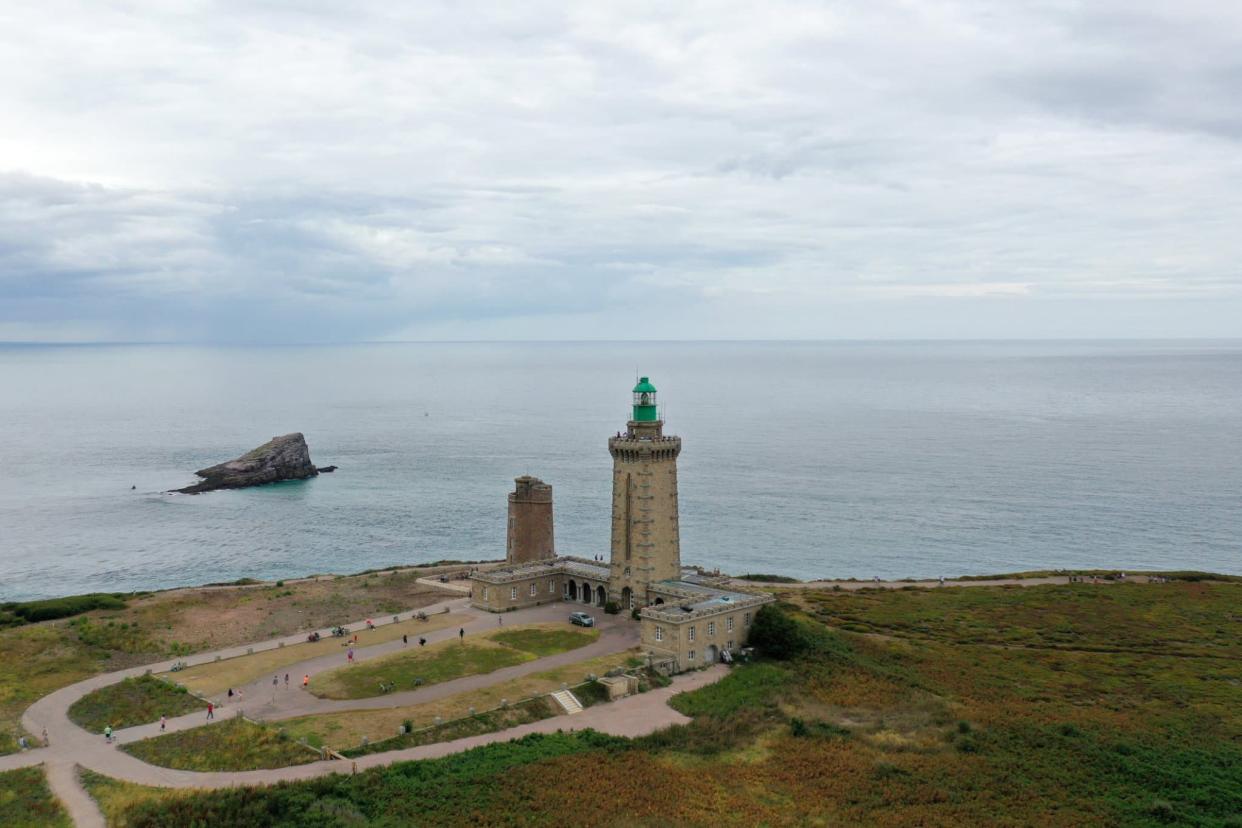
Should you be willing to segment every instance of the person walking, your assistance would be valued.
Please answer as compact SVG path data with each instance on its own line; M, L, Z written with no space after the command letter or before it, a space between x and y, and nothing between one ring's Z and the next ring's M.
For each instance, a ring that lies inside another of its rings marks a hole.
M463 628L459 628L459 640L461 640L464 644L464 626Z
M405 647L408 643L408 634L403 634L402 639L403 647Z
M104 732L105 738L106 743L111 744L112 740L112 734L113 732L110 724L105 726Z
M278 676L274 674L272 684L273 688L279 687L278 686L279 682L278 680Z
M234 695L234 690L230 687L228 690L227 695L230 701L233 699Z
M214 711L215 707L213 703L209 702L207 710L207 720L214 720Z
M503 616L498 616L498 626L502 626L503 624Z
M309 683L309 674L304 674L302 685L304 689L308 687Z
M426 640L424 637L420 637L418 642L420 647L425 646L426 642Z
M351 647L347 653L347 660L351 665L354 661L354 651Z
M45 726L42 730L42 742L45 747L50 746L47 730Z
M165 732L166 728L166 715L162 714L160 718L160 732Z
M286 689L288 689L290 676L287 672L284 677L284 682Z

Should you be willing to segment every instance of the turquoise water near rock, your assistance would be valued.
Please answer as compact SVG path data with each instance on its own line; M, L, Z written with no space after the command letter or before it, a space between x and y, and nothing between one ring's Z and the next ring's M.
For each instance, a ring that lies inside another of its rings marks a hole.
M1054 567L1191 568L1242 574L1242 342L770 343L479 343L280 347L98 346L0 346L0 599L20 599L89 591L145 589L248 577L275 578L450 558L503 557L506 494L518 474L535 474L554 486L558 551L587 556L608 553L610 462L605 439L624 426L635 373L649 375L660 391L668 430L684 438L680 472L683 560L733 571L777 572L802 577L947 576ZM290 430L305 432L315 463L341 468L315 480L195 496L161 493L193 481L192 470L225 460Z

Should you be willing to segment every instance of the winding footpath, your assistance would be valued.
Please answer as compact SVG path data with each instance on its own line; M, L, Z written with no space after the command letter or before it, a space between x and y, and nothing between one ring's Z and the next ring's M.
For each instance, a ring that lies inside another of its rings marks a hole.
M78 826L105 826L101 811L79 782L76 769L81 766L116 779L156 787L208 789L306 779L326 774L359 771L400 761L434 758L534 733L590 728L620 736L639 736L688 719L666 705L671 696L719 680L728 670L722 666L677 677L671 686L589 708L571 718L558 716L501 731L406 749L366 755L350 762L320 761L289 767L239 772L193 772L154 766L118 749L119 745L159 735L158 722L115 731L111 746L98 734L88 732L68 719L68 707L89 693L131 677L169 671L178 660L194 666L306 642L301 634L98 675L58 690L36 701L21 717L26 731L37 734L46 729L49 746L0 757L0 771L44 764L49 786ZM241 688L240 700L226 706L217 704L217 722L241 714L255 720L272 721L305 715L350 710L396 708L423 703L631 648L638 644L638 626L594 608L580 607L593 613L601 635L592 644L484 674L472 675L414 690L355 700L323 700L300 688L301 675L314 675L346 665L344 650L279 667L279 674L290 673L292 686L274 686L267 676ZM422 634L431 643L457 637L461 628L467 636L496 631L496 627L564 620L569 611L580 608L557 603L497 616L470 611L467 598L453 598L420 610L430 615L447 610L462 619L450 627ZM400 638L370 646L354 645L355 661L363 661L401 650L404 646ZM168 720L166 733L209 725L201 711ZM377 620L376 627L411 618L413 611Z

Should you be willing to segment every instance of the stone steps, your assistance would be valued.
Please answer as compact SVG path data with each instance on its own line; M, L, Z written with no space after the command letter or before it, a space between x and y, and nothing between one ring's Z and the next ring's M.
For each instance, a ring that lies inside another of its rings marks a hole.
M564 710L568 714L572 715L583 712L583 707L571 691L567 690L560 690L552 693L551 695Z

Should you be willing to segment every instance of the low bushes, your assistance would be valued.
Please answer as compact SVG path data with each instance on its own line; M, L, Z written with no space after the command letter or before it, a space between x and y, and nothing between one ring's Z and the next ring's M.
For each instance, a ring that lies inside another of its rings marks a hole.
M127 605L118 595L102 593L92 593L81 595L25 602L8 602L0 605L0 627L18 626L22 624L72 617L95 609L124 609Z

